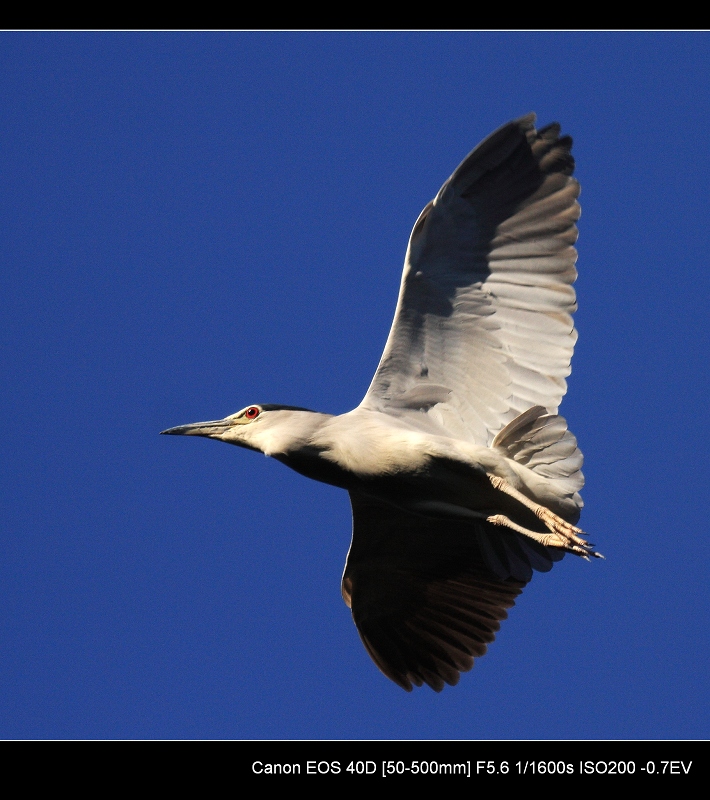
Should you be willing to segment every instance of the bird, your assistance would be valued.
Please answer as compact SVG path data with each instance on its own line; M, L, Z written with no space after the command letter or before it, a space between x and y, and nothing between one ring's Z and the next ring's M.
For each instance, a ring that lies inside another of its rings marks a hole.
M546 572L567 553L584 558L602 558L577 524L582 506L582 453L559 410L577 336L573 323L579 185L573 174L572 140L556 122L536 130L534 112L498 128L469 153L418 216L409 240L393 323L378 368L361 404L347 414L333 415L290 405L252 404L225 418L169 428L162 434L206 437L266 454L306 477L347 490L352 506L352 537L341 582L343 595L366 651L383 674L407 691L425 684L438 692L459 680L486 651L534 571Z

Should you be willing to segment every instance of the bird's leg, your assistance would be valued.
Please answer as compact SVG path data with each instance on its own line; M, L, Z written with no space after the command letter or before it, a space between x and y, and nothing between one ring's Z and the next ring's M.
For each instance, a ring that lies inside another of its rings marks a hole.
M408 505L406 510L425 515L443 516L455 519L482 519L492 524L507 527L546 546L560 548L588 559L590 555L595 557L604 558L601 554L595 552L587 542L579 537L572 537L556 530L546 534L530 530L514 522L504 515L499 513L492 514L488 511L474 510L444 502L436 501L419 501ZM537 505L522 495L527 507ZM547 509L543 509L565 525L569 525ZM515 493L514 496L520 493L506 483L511 492Z
M514 523L503 515L498 514L488 518L489 522L499 525L504 525L532 538L546 546L559 547L581 555L593 555L597 557L602 557L592 549L592 545L581 537L585 534L582 530L567 522L549 509L531 500L500 477L488 473L488 478L493 486L518 501L534 513L545 525L552 534L540 534L524 528Z
M592 550L590 545L582 540L583 545L576 544L566 537L555 532L544 534L529 530L517 524L504 515L500 514L497 514L486 517L486 521L492 524L507 527L532 539L545 546L560 548L580 556L588 560L590 555L596 557L603 558L602 555Z
M533 512L548 528L551 532L562 536L578 545L588 545L586 541L579 536L584 532L563 519L545 507L530 499L503 479L494 475L488 474L489 480L493 486L516 500Z

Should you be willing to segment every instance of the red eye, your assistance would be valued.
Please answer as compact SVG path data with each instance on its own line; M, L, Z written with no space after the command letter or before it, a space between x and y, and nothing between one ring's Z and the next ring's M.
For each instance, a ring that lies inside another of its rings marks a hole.
M260 409L256 406L250 406L245 412L245 416L249 419L254 419L260 415Z

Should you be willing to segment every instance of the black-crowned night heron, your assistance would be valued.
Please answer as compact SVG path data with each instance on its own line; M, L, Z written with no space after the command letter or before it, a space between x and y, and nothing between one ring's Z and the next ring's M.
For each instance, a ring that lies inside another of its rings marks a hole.
M587 558L598 555L575 526L581 509L582 455L564 419L556 413L566 387L576 335L570 314L576 307L574 291L579 185L573 178L572 142L555 123L537 131L532 113L497 130L468 155L420 215L410 237L395 318L378 368L363 402L351 412L335 416L290 406L255 404L221 420L179 426L162 433L204 436L264 453L308 477L348 490L353 508L353 534L342 581L342 592L368 653L386 676L408 691L424 682L437 691L457 680L485 650L534 570L546 571L567 552Z

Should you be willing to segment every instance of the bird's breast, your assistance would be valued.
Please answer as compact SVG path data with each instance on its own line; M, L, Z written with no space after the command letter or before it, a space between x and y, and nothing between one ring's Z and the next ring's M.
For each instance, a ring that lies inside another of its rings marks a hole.
M308 477L352 491L362 492L399 505L409 505L424 498L471 507L486 505L490 500L491 486L486 476L486 467L470 453L465 453L457 446L455 440L432 436L393 424L387 419L380 421L376 415L364 416L352 414L334 419L320 430L307 445L278 458L296 471ZM481 462L488 458L491 451L483 446L480 455Z
M425 471L429 458L421 448L407 447L400 442L378 440L370 437L340 437L327 441L321 439L316 446L303 447L275 457L291 468L309 478L350 490L362 488L363 483L370 484L374 481L418 475Z

